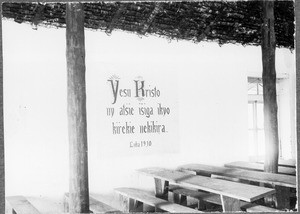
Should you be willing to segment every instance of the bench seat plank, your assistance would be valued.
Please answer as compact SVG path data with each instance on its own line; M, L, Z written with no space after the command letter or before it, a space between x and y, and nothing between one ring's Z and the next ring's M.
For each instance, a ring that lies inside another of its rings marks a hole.
M264 171L264 164L260 163L254 163L242 161L238 161L234 162L228 163L224 165L225 167L236 168L249 170L260 171ZM279 166L278 169L278 173L281 174L292 175L296 175L296 171L294 168Z
M106 213L120 213L122 212L102 202L97 200L90 196L89 200L90 202L90 210L94 213L99 213L97 212Z
M278 161L278 165L280 166L294 168L296 167L296 160L292 159L287 160L279 159ZM264 160L261 159L256 161L255 162L259 163L264 164Z
M174 185L170 185L169 190L170 191L176 194L187 196L192 198L210 203L220 205L222 205L222 203L220 195L212 193L208 193L204 192L182 188L178 186ZM240 201L241 208L246 210L248 212L274 212L279 211L279 210L272 208L247 202Z
M188 170L193 171L200 175L203 174L211 174L224 176L229 177L242 179L246 180L251 181L266 183L282 186L294 188L296 188L296 178L295 176L280 174L269 173L257 171L251 171L247 170L239 169L224 167L220 167L201 164L187 164L182 166L181 166L177 169L182 170Z
M202 176L198 176L174 170L172 170L161 168L156 167L152 168L147 168L136 170L140 173L156 178L164 180L184 186L205 191L222 195L249 202L252 202L266 196L271 195L275 193L274 189L256 186L239 183Z
M125 196L132 199L139 201L146 204L160 209L168 212L175 213L201 213L200 211L169 202L151 195L142 190L133 188L118 188L114 190L121 195Z
M11 197L6 197L6 201L10 204L12 208L15 212L17 214L40 214L40 213L27 199L23 196L9 196Z

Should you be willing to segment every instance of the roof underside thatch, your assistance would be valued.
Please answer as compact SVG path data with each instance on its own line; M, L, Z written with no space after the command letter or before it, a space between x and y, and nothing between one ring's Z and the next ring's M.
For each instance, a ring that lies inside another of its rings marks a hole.
M153 34L169 38L169 39L188 40L196 42L205 41L216 41L220 44L231 43L238 43L244 45L261 45L262 7L260 1L239 1L235 2L221 1L202 1L198 2L136 2L128 3L114 2L84 3L85 17L85 27L104 31L109 34L116 29L133 32L142 35ZM19 23L27 22L33 24L34 26L41 25L61 27L65 27L65 4L59 3L3 3L3 17L11 19ZM294 1L275 1L275 28L277 47L294 48Z

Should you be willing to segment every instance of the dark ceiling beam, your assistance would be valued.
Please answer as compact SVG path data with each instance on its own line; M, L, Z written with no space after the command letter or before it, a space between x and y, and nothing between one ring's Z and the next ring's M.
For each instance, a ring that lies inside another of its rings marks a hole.
M205 39L211 30L212 27L217 24L217 23L226 12L224 9L223 11L219 12L221 13L215 14L215 18L211 21L210 22L201 33L198 37L197 35L197 42L199 42Z
M107 34L111 34L116 25L116 24L121 16L126 7L125 4L126 3L121 3L120 7L119 8L114 15L109 25L106 29L105 31Z
M214 22L210 22L212 23L208 24L204 30L205 31L201 31L203 32L197 37L197 41L199 42L205 39L209 32L210 32L211 28L214 24Z
M155 17L162 9L162 3L156 3L154 8L147 20L144 24L143 27L142 31L141 29L141 34L144 35L145 35L147 31L151 25Z
M45 6L45 4L42 4L38 3L34 9L33 13L35 13L35 14L32 20L33 25L37 26L41 21L42 14L44 10Z
M183 38L186 38L187 34L188 34L189 30L185 30L184 32L181 30L180 30L184 24L186 20L185 16L183 16L180 20L176 27L176 28L180 35L182 31L183 33Z

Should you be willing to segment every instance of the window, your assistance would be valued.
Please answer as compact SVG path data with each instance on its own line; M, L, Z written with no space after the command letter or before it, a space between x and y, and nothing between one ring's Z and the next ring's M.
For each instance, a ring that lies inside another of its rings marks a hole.
M255 156L255 157L264 155L265 148L264 147L264 124L263 101L263 91L262 82L261 78L248 78L248 130L249 148L250 156Z
M248 130L249 152L250 160L260 159L264 157L265 150L264 127L264 121L263 98L263 86L261 78L256 78L248 77ZM281 117L280 108L282 107L282 103L279 102L283 93L280 90L280 83L281 82L278 78L276 86L277 90L278 114L278 118L279 152L279 158L283 158L282 151L281 133L280 126L283 122Z

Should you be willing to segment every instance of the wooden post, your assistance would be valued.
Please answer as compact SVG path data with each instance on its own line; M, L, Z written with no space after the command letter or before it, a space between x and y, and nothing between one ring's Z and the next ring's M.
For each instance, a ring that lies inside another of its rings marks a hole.
M262 56L263 72L262 76L263 82L263 88L264 110L264 120L265 142L265 158L264 171L274 173L278 173L278 161L279 147L278 132L277 109L276 86L275 56L276 42L275 38L274 21L274 1L265 0L262 2L263 8L263 14L262 37Z
M87 137L86 106L85 75L85 54L84 31L84 12L83 5L79 3L67 3L66 8L66 34L67 50L66 54L67 56L68 100L68 123L69 145L70 176L69 179L69 213L89 213L89 199L88 176L88 160Z
M2 37L2 18L0 18L0 191L0 213L5 213L5 170L4 165L5 167L4 148L4 126L3 107L3 66ZM2 3L0 6L0 11L2 11Z
M299 114L300 116L300 102L299 98L300 90L300 59L299 55L300 51L300 40L296 39L296 58L297 56L296 65L296 92L297 96L296 103L296 113L297 117L296 124L297 138L296 147L298 156L299 158L300 150L300 121L298 117ZM300 25L297 23L300 23L300 3L299 1L295 1L295 10L296 28L296 34L295 38L299 38L300 38ZM299 203L299 199L300 195L298 190L297 188L296 194L297 198L295 207L298 211L300 208ZM297 162L296 167L297 172L296 174L297 176L298 186L300 181L299 178L299 159L297 159Z

